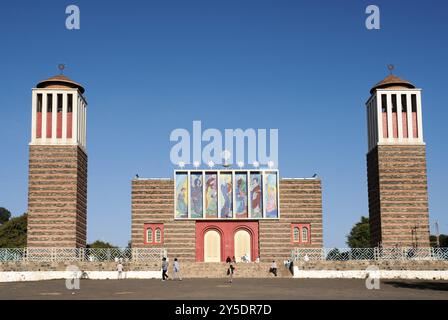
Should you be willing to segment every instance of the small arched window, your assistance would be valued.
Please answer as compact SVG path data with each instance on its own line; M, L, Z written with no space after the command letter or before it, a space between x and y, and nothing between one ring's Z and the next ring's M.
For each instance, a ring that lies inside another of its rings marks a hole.
M152 228L147 228L146 237L146 242L148 243L152 243L153 241L153 233Z
M302 242L309 242L309 234L308 229L307 227L303 227L302 230Z
M300 238L299 240L300 231L298 227L294 227L293 232L293 241L295 242L299 242Z
M153 242L157 243L161 243L161 231L158 227L155 231L155 241Z
M148 245L153 245L157 244L158 245L163 244L163 234L164 228L163 224L157 224L149 223L144 225L144 237L145 241L144 243Z

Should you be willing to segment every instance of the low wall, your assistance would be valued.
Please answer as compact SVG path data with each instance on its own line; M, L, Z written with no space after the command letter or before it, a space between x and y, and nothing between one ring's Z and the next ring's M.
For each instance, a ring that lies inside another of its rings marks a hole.
M64 262L32 262L21 261L17 262L0 262L0 272L11 271L23 272L30 271L66 271L68 267L75 266L82 271L116 271L117 262L75 262L77 261L71 262L70 261ZM126 262L122 262L125 271L153 271L161 269L161 262L152 261L140 262L142 261L135 262L130 261Z
M302 261L295 261L293 265L298 267L302 270L335 270L339 271L346 270L364 270L370 266L376 266L382 270L430 270L439 271L448 270L448 260L385 260L357 261L351 260L353 261L310 261L306 262Z
M298 262L294 263L294 268L293 277L302 279L309 278L342 278L363 279L369 277L384 279L414 279L437 280L448 280L448 261L417 260L409 261L392 260L390 261L376 261L320 261Z
M73 271L66 270L78 270L82 273L84 278L95 280L118 279L118 272L116 272L117 262L22 262L6 262L0 263L0 282L29 281L51 280L60 279L68 279L73 278ZM152 261L146 262L123 262L124 269L123 278L130 279L161 279L161 263Z
M380 278L389 279L428 279L448 280L448 261L414 260L396 261L295 261L292 276L282 263L278 262L278 277L309 278L365 278L373 273L367 270L372 267L377 268L375 275ZM0 266L0 282L19 281L33 281L72 278L73 268L82 272L88 279L116 279L118 275L116 269L117 263L113 262L2 262ZM181 262L181 273L184 278L226 278L227 265L223 263L199 263ZM124 268L123 278L132 279L161 279L161 263L153 261L143 262L123 262ZM244 278L266 278L274 276L268 272L271 263L250 263L246 264L238 263L236 267L235 277ZM172 270L172 261L168 271L171 276Z
M67 271L8 271L4 272L0 272L0 282L11 282L34 281L50 280L69 279L73 279L73 272ZM122 279L162 279L161 271L129 271L123 272ZM118 275L117 271L84 271L82 279L100 280L117 279Z
M293 278L302 279L314 279L318 278L323 279L364 279L368 277L383 279L412 279L435 280L448 280L448 270L441 271L425 270L377 270L379 272L362 270L300 270L298 267L294 267L294 274Z

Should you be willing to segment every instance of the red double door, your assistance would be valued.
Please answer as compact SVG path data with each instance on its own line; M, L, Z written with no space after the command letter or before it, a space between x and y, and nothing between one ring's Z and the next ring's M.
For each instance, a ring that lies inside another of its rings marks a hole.
M196 221L196 261L201 262L225 262L227 257L235 257L237 261L241 260L242 256L248 257L250 261L255 261L259 254L259 232L258 221Z

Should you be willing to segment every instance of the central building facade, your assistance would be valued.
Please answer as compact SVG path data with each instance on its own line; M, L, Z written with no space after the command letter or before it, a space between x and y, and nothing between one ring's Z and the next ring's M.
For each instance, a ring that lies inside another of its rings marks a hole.
M290 258L292 249L297 247L322 248L322 197L321 182L319 178L280 178L277 170L266 169L248 170L184 170L174 171L174 178L162 179L147 179L137 178L132 181L132 247L143 247L166 248L170 258L179 258L183 261L212 262L223 262L228 257L235 257L238 262L244 256L254 262L258 257L260 261L283 260Z

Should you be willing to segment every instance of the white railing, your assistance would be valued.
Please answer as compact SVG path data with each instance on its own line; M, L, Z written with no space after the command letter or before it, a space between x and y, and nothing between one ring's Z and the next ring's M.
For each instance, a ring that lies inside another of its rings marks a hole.
M31 247L29 248L0 248L0 262L24 261L47 262L92 261L93 262L122 261L158 261L167 256L167 251L162 248L37 248Z
M295 248L292 250L291 257L293 261L360 261L383 260L444 260L448 261L448 248L423 248L401 247L392 247L388 248Z

